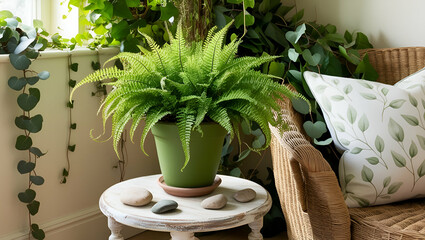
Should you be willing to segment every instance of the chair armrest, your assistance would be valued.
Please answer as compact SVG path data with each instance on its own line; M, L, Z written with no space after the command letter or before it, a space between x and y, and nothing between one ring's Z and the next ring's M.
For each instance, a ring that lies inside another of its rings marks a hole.
M295 191L301 210L306 210L308 215L314 239L350 239L350 220L349 213L336 177L330 166L319 151L312 146L293 124L289 123L291 131L285 132L281 135L278 129L271 127L273 139L272 146L273 168L279 167L279 161L287 161L291 170ZM275 170L275 175L276 183L281 182L281 178L286 178L289 176L282 176L283 171ZM287 151L286 157L278 156L277 148L281 147ZM283 207L288 211L292 206L287 206Z

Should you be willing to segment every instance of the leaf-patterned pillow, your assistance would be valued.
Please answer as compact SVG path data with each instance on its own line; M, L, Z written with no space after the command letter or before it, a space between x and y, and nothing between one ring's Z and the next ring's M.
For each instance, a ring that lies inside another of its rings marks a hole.
M324 113L326 122L336 146L343 153L339 165L339 179L346 202L349 207L367 206L383 204L425 196L425 71L424 69L400 81L393 86L370 81L322 75L310 72L305 72L304 77L310 89Z

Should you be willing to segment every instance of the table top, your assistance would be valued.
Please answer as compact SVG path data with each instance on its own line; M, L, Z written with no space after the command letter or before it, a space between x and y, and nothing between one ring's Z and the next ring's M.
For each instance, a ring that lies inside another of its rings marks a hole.
M178 197L167 194L158 184L157 181L160 175L151 175L128 180L114 185L104 192L100 198L99 204L100 208L104 215L114 218L118 222L132 227L159 231L176 231L199 232L221 230L248 224L262 218L268 211L272 204L271 198L267 191L261 186L249 180L223 175L218 175L222 180L221 185L211 193L207 195L199 197ZM120 193L125 189L134 186L144 187L149 190L153 196L152 203L141 207L128 206L120 202ZM209 210L201 207L202 200L220 193L225 195L229 201L224 208L217 210ZM152 206L157 202L165 199L175 200L178 204L178 208L176 210L160 214L151 213ZM256 193L256 198L250 202L244 203L237 202L232 196L236 192L246 188L252 188Z

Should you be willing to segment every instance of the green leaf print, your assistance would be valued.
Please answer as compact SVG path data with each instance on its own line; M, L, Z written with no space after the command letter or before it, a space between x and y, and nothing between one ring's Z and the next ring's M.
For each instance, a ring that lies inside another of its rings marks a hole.
M319 93L323 93L324 91L327 87L326 85L318 85L315 89L316 92Z
M373 171L369 168L365 166L363 166L363 168L361 172L361 174L363 181L368 182L372 182L374 175Z
M357 111L350 105L347 110L347 117L348 121L352 124L356 121L357 115Z
M419 125L419 121L415 116L409 115L405 115L403 114L401 115L406 122L412 126L417 126Z
M331 100L336 101L340 101L344 100L344 96L340 95L335 95L331 97Z
M362 86L369 89L373 89L373 85L370 84L365 81L359 81L358 83Z
M425 100L424 99L420 100L422 101L422 105L425 110Z
M376 148L378 152L382 153L384 151L385 145L384 141L378 134L375 140L375 148Z
M375 100L376 98L377 97L373 94L369 93L360 93L360 95L364 98L368 100Z
M353 180L355 176L353 174L349 174L345 176L345 183L346 185L350 183L348 182L351 182L352 178Z
M388 89L384 87L384 88L381 89L381 91L385 97L388 93L389 91L389 89Z
M412 141L409 149L409 154L411 158L415 157L418 153L418 149L417 146L414 141Z
M415 107L417 107L418 103L417 99L413 96L410 94L408 94L410 103Z
M417 171L419 178L423 177L425 174L425 159L419 167L418 167Z
M364 207L366 207L370 205L370 202L366 199L352 195L353 196L350 196L352 199L356 201L359 205L359 206Z
M350 153L355 154L360 154L358 153L362 152L363 149L358 147L353 148L350 152Z
M406 160L403 156L392 150L391 149L391 154L394 161L396 165L397 166L401 168L401 167L405 167L406 165Z
M399 142L403 142L404 138L404 131L402 127L396 122L391 118L390 119L388 125L388 129L390 134L393 139Z
M425 150L425 137L421 136L422 135L417 135L418 140L420 145L423 150Z
M383 187L385 188L386 187L390 184L391 180L391 176L386 177L383 181Z
M344 124L343 124L339 122L334 122L333 124L336 130L340 132L345 132L345 128Z
M372 165L377 165L379 163L379 159L376 157L370 157L365 159Z
M403 183L404 182L396 182L392 184L388 187L388 189L387 193L389 194L393 194L398 191L400 187Z
M350 145L350 141L349 141L346 139L339 139L339 142L343 145L347 146Z
M323 107L324 107L326 111L331 112L332 112L332 108L331 103L328 99L327 96L323 96L322 99Z
M353 88L349 83L348 85L347 85L343 88L343 92L346 94L348 94L352 92Z
M369 127L369 122L367 116L364 114L359 120L358 125L359 129L363 132L365 132Z
M389 106L392 108L397 109L401 107L405 102L407 100L401 99L396 99L398 100L394 100L390 102Z

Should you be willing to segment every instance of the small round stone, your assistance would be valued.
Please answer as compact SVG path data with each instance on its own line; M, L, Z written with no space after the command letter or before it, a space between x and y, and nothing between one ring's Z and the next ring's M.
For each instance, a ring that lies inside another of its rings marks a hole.
M227 205L227 198L222 194L218 194L213 196L212 196L205 199L201 202L201 206L205 209L220 209Z
M233 195L233 197L236 201L244 203L244 202L248 202L252 200L256 197L256 193L253 189L249 188L248 188L241 190L237 192Z
M120 198L121 202L127 205L134 206L143 206L149 204L152 200L153 196L152 196L151 192L144 188L140 187L130 187L121 192Z
M176 201L172 200L159 200L151 209L151 211L158 214L163 213L174 210L175 209L178 207L178 203Z

